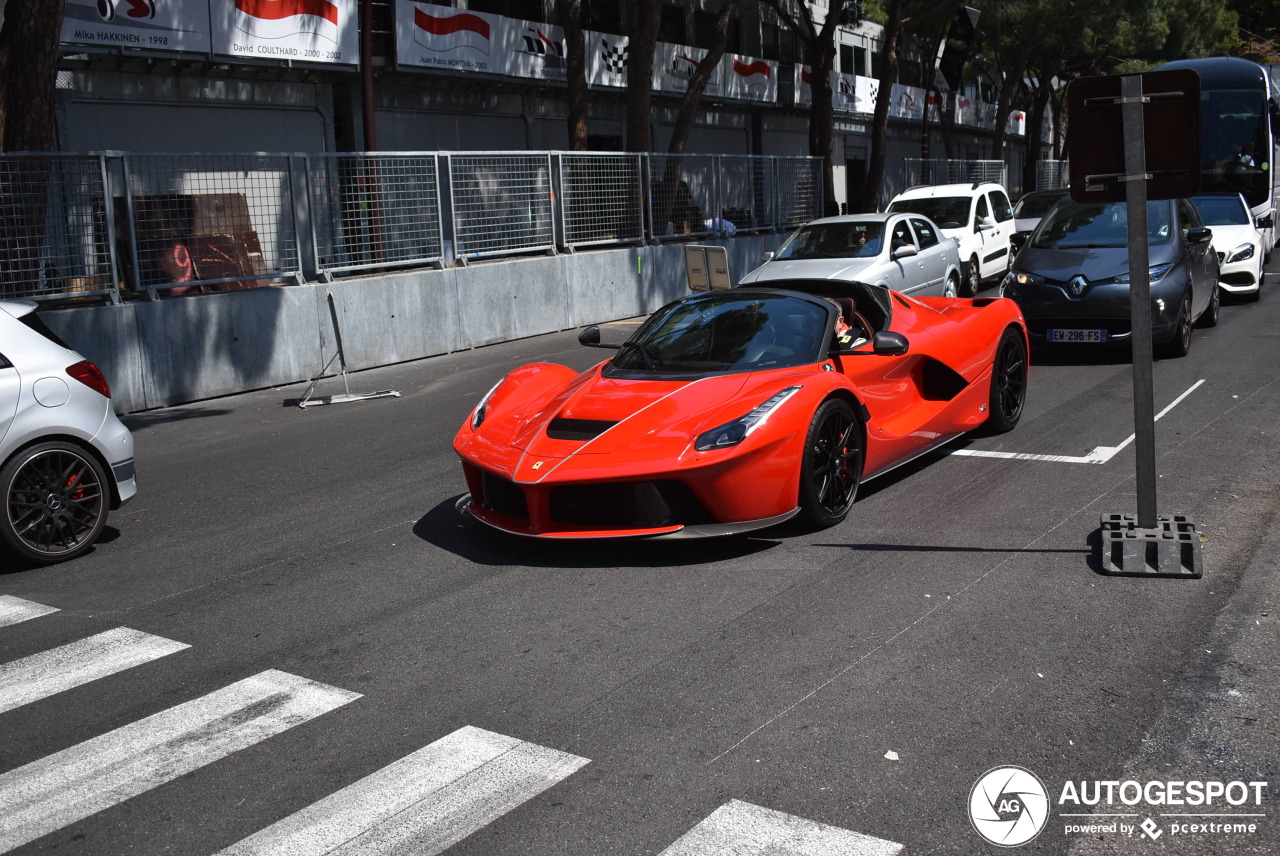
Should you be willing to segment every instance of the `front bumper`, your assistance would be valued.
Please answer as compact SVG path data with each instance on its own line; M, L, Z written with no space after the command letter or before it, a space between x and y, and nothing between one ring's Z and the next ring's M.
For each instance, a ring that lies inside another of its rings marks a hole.
M1093 284L1080 298L1069 297L1065 287L1052 284L1014 285L1006 288L1004 295L1014 300L1023 312L1030 339L1034 342L1045 342L1049 329L1103 329L1107 331L1107 341L1126 342L1132 335L1129 285L1120 283ZM1180 277L1169 276L1151 285L1152 340L1163 341L1174 336L1186 282Z

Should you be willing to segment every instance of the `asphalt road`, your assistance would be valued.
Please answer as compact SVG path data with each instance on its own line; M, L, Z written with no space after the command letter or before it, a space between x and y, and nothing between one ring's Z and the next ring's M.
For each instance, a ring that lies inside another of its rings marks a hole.
M727 542L542 544L502 537L458 518L453 504L464 488L450 439L470 407L510 367L542 359L584 368L600 357L568 332L352 375L353 391L397 389L403 397L298 410L301 385L133 415L141 491L92 553L63 567L7 569L0 586L0 699L24 697L0 716L0 853L211 855L255 835L239 852L323 853L286 840L279 825L314 817L352 852L507 856L864 853L957 854L995 853L970 823L969 794L986 770L1014 764L1035 773L1049 793L1045 830L1020 853L1280 853L1276 648L1280 571L1273 528L1280 501L1280 296L1267 292L1260 303L1225 305L1218 328L1196 332L1189 358L1156 362L1155 389L1157 432L1160 513L1191 515L1201 535L1205 576L1197 580L1102 576L1091 540L1102 514L1136 510L1130 370L1125 355L1086 350L1035 355L1025 418L1012 434L958 443L952 450L1023 453L1021 458L939 453L867 485L846 523L818 533L792 527ZM1070 807L1058 799L1067 781L1264 781L1261 805ZM45 688L82 640L122 627L141 632L97 679ZM1247 814L1254 832L1174 832L1172 813ZM1161 835L1065 832L1067 825L1149 820ZM1104 464L1037 459L1121 446Z

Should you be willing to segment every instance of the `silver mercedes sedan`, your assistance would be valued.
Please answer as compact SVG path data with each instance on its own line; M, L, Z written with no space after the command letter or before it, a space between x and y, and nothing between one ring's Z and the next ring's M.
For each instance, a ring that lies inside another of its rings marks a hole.
M764 263L743 277L740 285L758 285L781 279L825 279L862 282L917 296L958 296L961 279L960 255L955 240L945 236L933 222L923 215L898 213L880 213L839 216L810 221L792 234L776 254L767 254Z
M103 530L109 512L131 499L136 493L133 438L111 407L109 385L99 368L62 342L40 319L34 301L0 300L0 503L0 539L5 547L31 562L48 563L75 558L90 549Z

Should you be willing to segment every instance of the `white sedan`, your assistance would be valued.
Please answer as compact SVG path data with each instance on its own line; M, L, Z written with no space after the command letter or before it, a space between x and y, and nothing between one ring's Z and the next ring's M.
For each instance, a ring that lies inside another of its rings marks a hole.
M764 284L774 280L825 279L866 283L917 296L958 296L961 279L960 255L955 241L944 236L939 228L923 214L879 213L840 216L814 220L804 225L787 240L776 254L767 254L763 264L743 277L740 285Z
M1239 193L1216 193L1196 196L1191 199L1203 221L1213 232L1212 240L1220 263L1219 286L1224 292L1242 295L1246 300L1255 301L1260 297L1265 253L1263 237L1245 200Z

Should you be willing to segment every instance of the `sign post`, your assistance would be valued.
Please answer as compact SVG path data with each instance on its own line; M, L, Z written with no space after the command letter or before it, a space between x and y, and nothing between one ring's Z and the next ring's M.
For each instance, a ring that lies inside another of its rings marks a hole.
M1083 78L1072 82L1068 90L1071 192L1074 201L1125 202L1127 211L1137 502L1137 514L1103 514L1100 524L1103 573L1146 576L1201 577L1202 571L1200 547L1194 521L1184 515L1160 516L1157 509L1152 327L1149 262L1148 199L1173 199L1195 195L1200 185L1200 81L1195 71L1179 70L1132 75ZM1147 146L1148 139L1160 141L1156 146Z

